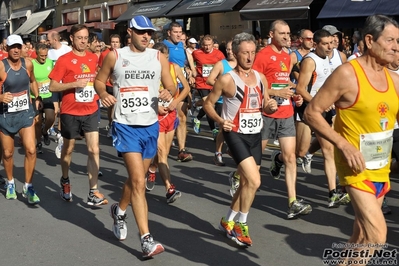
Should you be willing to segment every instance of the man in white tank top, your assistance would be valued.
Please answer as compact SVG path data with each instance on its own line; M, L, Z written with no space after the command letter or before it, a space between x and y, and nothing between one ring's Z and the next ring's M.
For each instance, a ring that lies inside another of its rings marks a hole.
M256 191L260 184L260 175L259 170L262 156L261 143L261 131L263 123L261 112L263 111L270 114L277 110L277 102L269 97L266 89L268 85L264 75L253 70L252 67L254 61L256 48L256 42L253 35L246 33L240 33L235 36L232 43L232 49L234 54L237 59L237 66L232 70L218 79L214 85L203 106L206 114L219 124L225 138L226 143L228 144L233 158L238 166L238 170L241 174L240 179L242 182L232 200L232 202L226 216L222 218L219 224L219 229L239 245L247 247L253 244L248 232L247 216L255 196ZM220 96L223 96L223 104L221 117L218 115L214 107ZM234 218L238 213L238 219Z
M314 33L314 40L316 47L314 51L305 56L301 63L299 78L297 86L297 93L303 96L304 102L303 108L298 109L298 113L299 117L303 118L303 112L306 106L313 98L332 72L329 61L329 56L332 52L333 42L331 34L326 30L321 29ZM324 138L316 134L316 137L320 144L324 159L324 168L328 183L329 194L328 207L337 207L341 204L348 203L348 197L347 193L339 193L336 189L336 170L334 158L334 148L332 144ZM301 121L296 122L302 126L296 128L301 128L303 132L299 135L303 136L297 143L299 144L297 156L303 158L302 166L305 172L310 173L310 154L306 154L310 145L311 139L311 130L302 119ZM331 112L326 112L326 118L331 126L332 124L332 116Z
M149 231L148 220L148 209L145 194L145 177L152 159L157 151L157 140L159 131L158 116L158 98L168 102L176 92L176 89L169 71L169 64L167 58L158 51L147 48L152 35L156 30L149 19L143 16L137 16L131 19L127 32L131 37L131 44L121 49L117 49L107 55L95 81L95 88L105 107L115 105L113 117L112 131L113 143L119 154L123 157L128 174L128 178L123 187L122 196L119 202L111 205L110 214L114 221L113 226L113 232L120 241L127 237L126 214L127 206L131 203L141 238L143 257L151 257L164 251L164 247L159 243L155 241ZM106 92L106 81L111 74L114 82L113 95ZM159 91L160 79L164 86L164 90Z

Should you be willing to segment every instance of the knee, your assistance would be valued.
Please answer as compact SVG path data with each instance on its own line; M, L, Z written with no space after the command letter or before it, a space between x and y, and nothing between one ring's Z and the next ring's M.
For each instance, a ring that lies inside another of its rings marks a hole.
M88 152L89 156L98 156L99 154L99 148L98 146L96 147L90 147L88 148Z
M26 147L25 151L26 157L31 158L36 157L36 148L34 145L30 147Z
M4 149L3 152L3 160L10 160L13 156L13 151L11 150Z
M295 152L292 152L288 153L282 153L283 161L286 165L289 164L296 164L296 157Z

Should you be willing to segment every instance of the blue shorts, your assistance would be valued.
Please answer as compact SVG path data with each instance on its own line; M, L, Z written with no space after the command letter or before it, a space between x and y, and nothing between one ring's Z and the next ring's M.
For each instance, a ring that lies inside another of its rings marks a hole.
M4 113L0 114L0 129L3 133L4 135L13 136L18 133L21 129L26 128L27 128L33 125L34 118L35 116L35 112L33 107L30 103L29 108L29 109L21 111L9 113Z
M112 122L112 131L113 145L119 153L136 152L141 153L143 159L151 159L156 155L157 151L157 143L159 132L159 123L157 122L152 125L148 126L143 126L127 125L115 122Z

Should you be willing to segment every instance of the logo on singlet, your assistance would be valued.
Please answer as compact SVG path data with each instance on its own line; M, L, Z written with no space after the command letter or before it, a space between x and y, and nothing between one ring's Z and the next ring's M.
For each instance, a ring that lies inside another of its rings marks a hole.
M80 69L81 67L82 73L89 73L90 72L90 68L85 64L81 64Z
M150 72L149 70L137 70L139 71L133 70L126 70L125 73L125 79L137 79L135 80L142 79L150 80L154 79L155 75L155 73L154 71Z
M126 66L130 65L130 61L125 59L123 59L122 62L122 67L128 67Z
M284 62L280 61L281 72L282 71L288 71L288 69Z

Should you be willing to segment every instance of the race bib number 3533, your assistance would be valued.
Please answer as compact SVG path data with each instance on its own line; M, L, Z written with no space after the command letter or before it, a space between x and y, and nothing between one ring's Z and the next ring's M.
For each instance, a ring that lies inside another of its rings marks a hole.
M150 97L148 87L134 86L135 87L120 88L120 98L121 112L122 114L137 113L142 113L150 111Z

